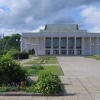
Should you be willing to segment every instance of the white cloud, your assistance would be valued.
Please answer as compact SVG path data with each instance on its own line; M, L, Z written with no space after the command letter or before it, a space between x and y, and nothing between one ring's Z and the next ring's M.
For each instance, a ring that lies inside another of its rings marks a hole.
M69 19L69 18L67 18L67 11L68 11L73 8L79 7L79 6L86 5L93 3L94 2L100 1L100 0L73 0L73 2L71 0L21 0L19 1L19 0L0 0L0 7L6 8L6 9L9 9L9 10L0 9L0 31L1 29L5 29L5 30L3 30L4 32L9 34L8 30L12 30L12 34L14 31L13 30L15 30L15 32L19 32L19 31L21 32L26 30L29 30L32 31L33 29L37 29L37 27L43 26L44 24L48 24L48 23L52 22L53 19L56 21L58 20L61 23L64 22L64 19L66 20L66 22L70 22L73 21L74 22L74 19L71 18ZM62 10L66 9L66 11L65 11L66 12L66 18L64 17L65 16L65 13L64 14L60 13ZM62 14L62 17L59 16L60 14ZM59 18L62 20L59 20ZM64 19L61 19L61 18L64 18ZM56 16L57 16L57 19ZM70 20L72 20L70 21ZM64 15L64 16L63 16ZM68 16L69 17L69 16ZM11 32L11 31L10 32Z
M91 6L89 7L84 8L82 12L81 13L81 14L84 18L83 23L86 24L91 25L94 27L88 31L95 32L100 32L100 9L94 6Z

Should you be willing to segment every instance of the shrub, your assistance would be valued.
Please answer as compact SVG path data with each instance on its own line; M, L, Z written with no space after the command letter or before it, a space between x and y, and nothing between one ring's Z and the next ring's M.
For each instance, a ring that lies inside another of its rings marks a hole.
M19 58L22 59L28 59L29 58L29 54L27 52L23 51L19 53L21 54L20 55Z
M7 55L11 56L13 59L18 59L19 57L19 51L18 51L15 49L10 49L7 53Z
M32 50L31 48L28 52L28 53L34 55L32 54L36 54L35 53L34 47Z
M22 81L26 81L27 75L26 77L26 72L22 69L18 63L9 56L7 55L3 56L2 56L0 60L0 84L3 85L7 85L5 86L12 85L19 85Z
M41 72L40 72L38 80L35 84L34 87L34 91L37 93L41 93L43 95L50 95L55 94L61 92L62 88L61 87L61 82L59 78L58 77L58 76L51 74L53 73L43 71Z
M28 53L24 51L20 52L15 49L12 49L8 51L7 54L8 55L9 55L14 59L28 59L29 58L29 54Z

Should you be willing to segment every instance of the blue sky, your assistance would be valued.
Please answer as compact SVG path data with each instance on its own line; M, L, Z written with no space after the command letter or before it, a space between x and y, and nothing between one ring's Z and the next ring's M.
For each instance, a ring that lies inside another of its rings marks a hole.
M100 0L19 0L0 0L0 34L3 33L7 34L5 35L10 35L14 33L19 33L27 31L37 31L45 26L45 24L70 24L79 24L80 29L85 29L89 31L90 32L100 32L100 2L99 2Z

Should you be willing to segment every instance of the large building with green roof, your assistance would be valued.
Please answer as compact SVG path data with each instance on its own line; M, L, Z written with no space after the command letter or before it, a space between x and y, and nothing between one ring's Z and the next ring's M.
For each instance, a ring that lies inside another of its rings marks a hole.
M21 44L21 49L22 51L25 50L27 51L31 49L34 49L36 54L39 55L76 55L91 55L100 54L100 33L90 33L85 30L80 30L77 24L46 24L44 30L40 30L39 32L24 32L22 33Z

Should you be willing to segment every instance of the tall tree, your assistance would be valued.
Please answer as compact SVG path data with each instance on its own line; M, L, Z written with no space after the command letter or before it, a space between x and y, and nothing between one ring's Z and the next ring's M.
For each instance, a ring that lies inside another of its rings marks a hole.
M7 51L11 49L12 48L19 50L20 50L20 39L21 35L19 34L14 34L11 36L7 36L3 37L1 41L1 45L2 51Z

